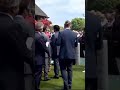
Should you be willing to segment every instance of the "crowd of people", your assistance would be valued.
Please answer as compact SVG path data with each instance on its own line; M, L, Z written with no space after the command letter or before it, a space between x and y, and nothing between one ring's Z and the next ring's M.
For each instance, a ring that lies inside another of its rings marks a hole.
M82 53L81 57L84 57L84 52L83 54L84 47L84 35L83 31L78 32L74 31L71 30L71 25L72 25L70 21L66 21L64 25L64 30L60 31L60 27L59 25L55 25L53 26L54 32L52 33L49 32L49 26L46 26L42 21L38 20L35 24L35 31L36 29L35 36L35 59L36 65L35 70L36 68L35 78L37 85L37 89L39 90L39 87L42 75L42 67L44 67L44 81L47 81L53 78L58 79L59 79L60 75L62 76L64 83L64 90L67 90L72 88L72 65L75 64L76 55L75 46L76 48L79 41L83 47L82 47L83 49L80 49ZM54 76L51 78L48 77L48 74L50 66L50 62L51 58L54 62ZM61 71L61 74L59 74L59 71ZM67 74L66 72L67 70Z
M34 42L34 22L32 22L34 19L33 15L31 15L31 10L27 8L27 6L22 5L24 4L20 4L24 2L24 0L15 0L0 0L0 42L1 40L0 49L0 90L28 90L32 89L33 90L35 85L34 86L33 80L34 64L33 60L34 52L33 46L34 48L33 40ZM30 81L30 85L26 84Z
M76 54L75 47L77 47L78 41L79 38L79 42L83 42L84 40L80 37L84 36L81 34L84 32L77 33L72 31L71 28L71 23L70 21L66 21L64 25L64 30L60 31L60 27L59 25L55 25L53 26L54 32L49 31L50 27L48 26L52 23L46 23L47 19L45 17L41 20L35 20L33 11L26 5L22 5L24 0L19 1L15 0L0 0L0 42L1 40L0 49L0 90L40 90L40 88L39 88L42 75L42 72L44 72L44 81L47 81L51 79L48 76L50 70L51 58L54 62L54 74L53 78L59 79L60 75L62 76L64 84L64 90L68 90L72 88L72 65L75 64ZM61 71L61 74L59 74L59 71Z
M75 64L76 54L76 48L78 44L79 41L80 43L80 51L81 57L85 57L86 65L85 72L86 70L86 90L97 90L97 61L96 57L97 57L96 51L101 49L103 42L102 44L103 39L108 39L108 45L110 52L108 56L110 57L109 61L110 61L109 67L111 67L109 73L117 75L119 74L119 70L118 69L116 60L119 60L120 56L120 52L119 54L120 48L120 29L120 5L117 6L116 11L109 12L105 13L104 12L102 13L98 11L92 11L86 12L86 19L85 34L83 30L79 32L73 31L71 29L71 25L72 25L70 21L66 21L64 25L64 30L60 31L60 29L59 25L55 25L53 26L54 32L50 32L49 30L49 26L51 23L47 24L43 21L46 21L46 17L41 20L35 20L34 15L30 9L26 6L22 6L20 1L18 0L0 0L0 42L1 40L0 49L0 90L34 90L34 87L36 90L40 90L40 83L42 75L42 72L44 72L44 81L47 81L51 79L48 76L50 69L51 58L54 62L54 74L53 78L59 79L60 75L62 76L63 82L63 90L71 90L72 88L72 65ZM59 75L59 71L61 71L61 72ZM85 54L84 56L84 52L85 50ZM34 81L35 79L35 83L33 83ZM24 81L23 79L24 76Z

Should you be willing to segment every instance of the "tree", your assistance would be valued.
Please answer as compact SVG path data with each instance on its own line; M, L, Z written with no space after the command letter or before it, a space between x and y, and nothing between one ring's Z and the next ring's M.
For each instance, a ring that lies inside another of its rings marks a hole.
M73 18L71 22L72 24L72 30L76 30L79 31L84 29L85 27L85 19L83 18L74 18L74 20Z
M61 26L60 25L60 30L63 30L65 28Z

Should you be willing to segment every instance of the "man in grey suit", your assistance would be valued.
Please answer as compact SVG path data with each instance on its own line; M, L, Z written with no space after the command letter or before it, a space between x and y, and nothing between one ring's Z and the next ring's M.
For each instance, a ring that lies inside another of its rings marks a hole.
M50 58L50 56L49 52L48 48L47 48L42 35L41 33L43 29L43 25L44 27L43 23L39 22L37 24L36 22L35 28L36 26L35 39L35 78L36 86L36 90L40 90L39 87L42 75L42 67L44 63L45 59L45 51L47 53Z
M58 39L56 43L59 47L60 45L59 60L60 66L62 77L64 82L64 86L63 90L70 90L72 87L72 66L75 59L76 54L75 51L75 47L77 47L77 34L72 31L71 28L71 23L70 21L66 21L65 24L65 30L60 32L58 36Z
M94 15L87 11L86 12L86 20L85 35L85 67L86 65L85 69L86 75L85 73L86 82L85 80L86 84L85 82L86 86L86 90L97 90L97 56L96 51L101 48L102 44L102 39L101 37L102 33L101 35L102 30L101 23L98 17Z
M25 15L28 15L23 13L25 13L25 9L27 12L27 6L22 6L22 8L20 4L19 14L17 16L16 15L14 19L15 23L19 24L20 28L21 31L26 35L24 39L22 40L25 40L26 45L30 53L27 53L28 56L31 57L31 63L29 63L25 61L24 62L24 77L25 83L24 87L25 85L25 90L34 90L32 89L36 87L35 86L33 82L34 80L33 73L34 75L34 65L35 67L33 58L34 54L34 42L33 44L34 40L34 31L35 31L33 27L31 27L31 26L25 19ZM23 35L20 36L23 37Z
M14 16L18 13L19 7L19 0L0 0L0 42L1 40L0 49L0 90L24 90L24 70L24 64L23 62L25 61L29 63L30 63L30 57L26 55L27 53L28 55L29 51L26 46L25 44L25 40L26 34L24 34L21 30L21 28L18 23L14 22ZM22 34L22 38L21 36Z
M47 54L46 52L45 54L44 67L44 81L52 80L48 77L49 69L49 65L50 59ZM45 34L45 32L47 29L47 27L45 25L43 28L43 32L41 32L42 37L43 35L44 42L45 42L47 47L49 51L50 54L49 46L50 47L49 43L50 41L49 37Z

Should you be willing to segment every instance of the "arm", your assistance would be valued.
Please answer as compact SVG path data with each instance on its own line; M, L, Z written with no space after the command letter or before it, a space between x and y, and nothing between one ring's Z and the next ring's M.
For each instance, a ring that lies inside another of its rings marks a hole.
M50 55L49 50L46 46L46 44L42 38L39 38L38 41L39 45L40 43L45 53L46 52L47 53L50 58Z

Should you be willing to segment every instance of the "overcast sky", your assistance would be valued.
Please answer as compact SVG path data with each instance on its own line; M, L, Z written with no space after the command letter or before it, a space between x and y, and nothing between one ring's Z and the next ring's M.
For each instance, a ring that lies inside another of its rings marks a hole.
M85 0L35 0L35 2L46 14L50 17L49 20L51 20L53 24L57 24L63 26L65 21L67 20L71 20L70 21L74 18L79 17L84 18L85 12Z

